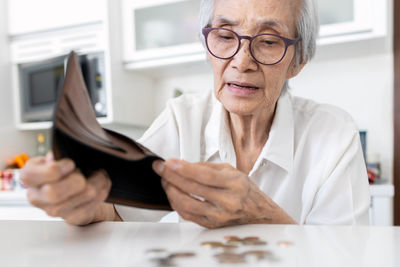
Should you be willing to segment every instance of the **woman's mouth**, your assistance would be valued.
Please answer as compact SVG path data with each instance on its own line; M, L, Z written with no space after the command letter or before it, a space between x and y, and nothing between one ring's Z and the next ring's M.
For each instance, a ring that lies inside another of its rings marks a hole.
M227 82L228 90L231 92L237 95L241 95L243 96L255 94L259 88L251 84L239 83L230 83L232 82L228 83Z

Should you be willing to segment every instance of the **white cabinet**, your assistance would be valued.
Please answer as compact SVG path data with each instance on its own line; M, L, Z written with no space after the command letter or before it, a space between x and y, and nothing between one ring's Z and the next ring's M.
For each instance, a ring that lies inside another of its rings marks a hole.
M107 117L101 118L100 123L120 123L143 127L148 127L154 118L153 83L151 79L126 71L123 67L122 51L121 0L90 0L80 1L74 0L52 1L38 0L40 1L9 0L9 21L10 27L9 36L10 40L15 114L16 124L19 129L42 129L51 127L51 122L27 123L22 122L20 114L22 94L18 66L23 63L29 63L42 61L69 53L69 51L74 50L82 54L96 52L104 52L106 91L107 89ZM25 8L32 8L32 13L39 12L41 22L31 22L39 16L30 14L24 17Z
M384 184L376 184L370 185L371 202L370 211L370 224L376 226L393 226L393 207L394 185L386 183Z
M9 33L12 35L18 35L61 28L90 23L96 23L104 20L105 10L104 0L49 0L8 0L9 22Z
M0 191L0 220L41 220L41 221L45 220L49 220L53 221L57 220L61 220L61 218L56 218L48 216L44 211L38 208L31 206L26 197L26 193L24 189L23 191L9 192Z
M124 59L127 69L141 69L205 60L205 54L198 38L199 34L198 17L200 0L150 0L146 1L134 0L123 0L122 14L124 37ZM387 0L318 0L319 13L321 25L318 44L323 45L380 37L386 35L387 15Z
M318 43L321 45L372 38L386 36L387 20L387 0L338 0L334 1L330 0L318 0L319 15L320 21L320 31Z
M156 65L158 66L195 60L204 59L204 50L199 40L198 12L200 4L200 0L156 0L144 1L124 0L123 5L124 52L124 59L130 68L144 68Z

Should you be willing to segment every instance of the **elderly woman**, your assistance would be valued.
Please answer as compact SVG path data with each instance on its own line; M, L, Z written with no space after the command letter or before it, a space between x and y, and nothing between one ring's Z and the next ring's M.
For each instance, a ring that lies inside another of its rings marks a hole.
M315 5L311 0L202 0L200 16L202 34L214 75L214 90L202 96L184 96L170 101L167 107L140 140L142 144L168 160L155 162L152 167L162 178L163 186L173 208L182 218L210 228L249 223L284 224L368 224L369 195L367 177L357 127L346 113L334 107L291 96L288 90L288 80L297 75L314 54L318 25ZM28 197L32 204L45 210L49 215L62 217L69 223L79 225L108 220L135 219L139 220L160 218L163 213L155 213L103 203L110 189L110 180L100 172L86 179L75 169L73 162L67 159L56 161L49 157L32 159L22 173L23 183L28 186Z

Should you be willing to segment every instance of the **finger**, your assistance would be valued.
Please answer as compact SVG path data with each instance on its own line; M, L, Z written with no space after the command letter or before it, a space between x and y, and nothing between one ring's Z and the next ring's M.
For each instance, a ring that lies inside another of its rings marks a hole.
M85 189L86 185L86 180L84 176L79 172L75 171L75 172L65 177L61 180L56 182L46 184L40 187L39 190L34 190L30 191L30 199L34 204L36 206L45 206L51 204L58 204L66 200L72 196L81 193Z
M94 200L97 195L98 195L94 188L87 186L84 191L79 194L74 196L67 200L59 204L55 205L48 205L43 208L49 216L56 217L63 217L63 218L67 216L77 207L84 204Z
M21 180L24 186L29 187L37 187L47 183L51 183L57 181L61 179L66 175L70 173L75 169L75 165L73 161L69 159L63 159L59 161L46 161L45 158L36 158L27 162L23 169L21 171Z
M175 186L180 190L190 195L191 194L201 197L211 202L215 202L225 194L225 190L220 188L201 184L191 179L186 178L171 170L166 167L162 179Z
M102 202L103 204L108 195L109 191L109 189L103 188L103 190L100 190L94 200L90 201L79 206L74 209L67 215L63 217L66 222L73 225L85 225L95 221L94 220L96 213L96 211L100 206ZM107 184L104 185L107 186Z
M85 187L84 191L79 194L74 196L60 204L56 205L49 206L45 208L46 212L51 216L56 217L64 217L62 218L70 217L70 213L74 213L74 210L89 203L93 201L98 204L102 203L107 197L111 187L111 182L107 180L103 173L98 172L91 176L88 180L87 186Z
M190 163L182 160L174 159L168 159L164 164L165 167L170 169L182 176L193 180L201 184L222 188L226 188L226 184L227 182L226 178L230 176L224 177L227 172L223 173L210 167L203 164L194 163Z
M162 174L164 170L164 162L161 160L155 160L154 162L153 160L152 166L153 170L160 176L162 176Z
M198 164L204 166L206 166L212 168L216 170L221 170L234 168L233 166L227 163L221 163L205 162L199 162L195 164Z
M164 189L170 202L172 208L179 213L182 212L189 212L197 215L214 217L217 216L215 211L215 207L210 203L206 201L201 201L192 197L185 193L181 191L173 185L167 183Z
M54 155L52 151L50 151L46 153L46 158L45 156L46 162L48 162L54 161Z
M189 212L180 212L179 214L184 220L191 221L204 227L212 229L219 227L214 221L210 220L205 216L200 215L196 215Z

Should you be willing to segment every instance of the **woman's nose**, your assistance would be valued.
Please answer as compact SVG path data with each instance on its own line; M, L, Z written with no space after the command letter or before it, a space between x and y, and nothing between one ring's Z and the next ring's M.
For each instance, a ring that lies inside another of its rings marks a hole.
M237 53L233 58L231 62L232 66L233 67L237 69L241 72L252 71L257 70L258 66L258 64L254 59L251 54L250 50L249 41L247 40L243 40L240 47L238 52Z

